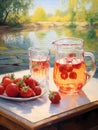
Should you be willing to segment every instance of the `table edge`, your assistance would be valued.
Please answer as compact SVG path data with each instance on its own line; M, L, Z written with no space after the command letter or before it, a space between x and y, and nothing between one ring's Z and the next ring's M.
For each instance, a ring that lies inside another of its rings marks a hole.
M98 100L95 101L84 105L83 105L67 111L65 111L56 115L49 117L37 122L31 123L33 122L28 121L28 120L23 118L16 114L10 111L7 111L9 110L2 108L4 107L0 107L0 115L4 117L5 119L9 119L10 120L16 124L18 124L20 127L31 130L35 130L41 128L43 128L45 126L52 125L50 124L56 123L60 121L61 121L72 118L72 117L77 116L78 116L85 113L85 112L89 112L90 111L98 108Z

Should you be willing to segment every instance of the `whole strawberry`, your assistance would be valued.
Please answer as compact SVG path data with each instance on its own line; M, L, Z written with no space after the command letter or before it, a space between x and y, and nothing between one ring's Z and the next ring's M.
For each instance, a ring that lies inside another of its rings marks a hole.
M20 92L20 96L24 98L34 97L35 96L35 92L33 91L34 90L29 87L29 86L25 86L21 88Z
M55 104L60 102L61 98L60 94L56 91L50 91L49 94L49 99L51 102L51 103Z
M5 78L2 83L2 85L6 88L7 85L13 82L10 78Z
M9 74L11 75L4 75L2 79L2 85L6 88L7 85L11 83L13 83L13 81L15 77L15 75L13 74Z
M17 83L17 86L19 87L19 91L22 87L26 86L25 81L24 83L23 78L17 78L13 81L16 85Z
M32 88L32 89L39 84L38 83L38 82L29 75L28 76L24 76L23 79L26 85Z
M4 93L4 89L5 91L4 85L3 87L0 83L0 95L3 95Z
M35 86L34 89L33 89L36 95L40 95L42 92L42 90L40 86Z
M12 97L17 97L19 93L19 88L16 84L12 83L11 83L7 85L6 88L6 92L7 96Z
M13 74L6 74L8 75L4 75L2 79L2 84L6 78L8 78L12 80L12 82L15 78L15 75Z
M13 82L16 84L19 82L23 81L23 79L21 78L15 78Z

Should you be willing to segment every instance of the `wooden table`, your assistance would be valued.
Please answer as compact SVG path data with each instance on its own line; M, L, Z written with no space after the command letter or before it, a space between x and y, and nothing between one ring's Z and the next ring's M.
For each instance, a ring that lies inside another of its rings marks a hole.
M58 104L51 104L48 98L48 93L45 94L41 97L35 100L25 101L20 102L18 101L12 101L0 98L0 130L7 130L7 128L11 130L63 130L67 129L69 130L73 129L78 130L86 130L90 129L91 130L98 129L98 83L98 79L92 78L86 85L80 93L72 95L69 95L61 94L62 98L61 102ZM52 77L52 72L51 70L50 75L49 86L47 85L49 88L49 89L56 90L58 90L57 89L51 77ZM18 77L22 77L22 75L29 73L29 69L24 71L17 72L14 74Z

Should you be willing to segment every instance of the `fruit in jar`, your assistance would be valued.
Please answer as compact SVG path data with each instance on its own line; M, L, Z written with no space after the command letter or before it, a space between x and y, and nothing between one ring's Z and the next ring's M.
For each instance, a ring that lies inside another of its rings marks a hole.
M76 79L77 77L77 73L76 72L72 72L69 74L69 78L72 79Z
M66 93L70 91L70 92L75 91L75 92L81 90L84 85L86 82L87 78L86 69L86 65L82 58L80 59L74 56L71 56L67 58L62 58L55 61L53 72L53 78L55 83L60 91L62 91Z
M61 78L65 80L66 79L68 78L68 73L66 71L65 73L61 73Z

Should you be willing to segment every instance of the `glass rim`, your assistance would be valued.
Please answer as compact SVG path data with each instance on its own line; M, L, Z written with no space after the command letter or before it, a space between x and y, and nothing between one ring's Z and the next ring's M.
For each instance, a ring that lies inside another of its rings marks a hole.
M65 38L61 38L56 40L51 43L58 46L64 45L65 46L83 46L84 44L84 40L80 38L70 37L63 37Z
M43 48L35 47L29 47L28 49L29 51L33 51L40 52L40 51L45 52L49 52L51 51L47 48Z

